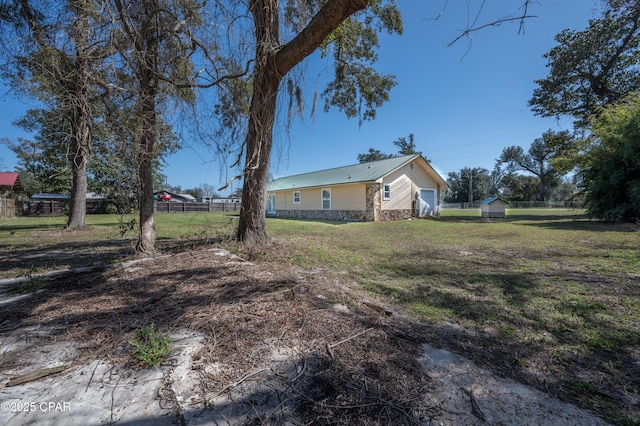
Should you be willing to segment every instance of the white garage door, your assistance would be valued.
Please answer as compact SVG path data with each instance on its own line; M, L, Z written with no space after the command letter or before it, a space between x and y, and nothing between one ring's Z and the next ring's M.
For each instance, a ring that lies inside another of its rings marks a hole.
M422 189L420 190L419 205L419 216L422 217L431 216L435 214L435 190Z

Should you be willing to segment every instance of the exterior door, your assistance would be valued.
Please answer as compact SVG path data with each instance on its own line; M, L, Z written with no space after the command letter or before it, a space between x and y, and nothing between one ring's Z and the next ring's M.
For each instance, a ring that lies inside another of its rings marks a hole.
M435 214L435 191L427 189L421 189L419 199L419 217L423 217L432 216Z
M276 195L274 194L268 194L267 200L267 204L266 213L269 216L275 216L276 214Z

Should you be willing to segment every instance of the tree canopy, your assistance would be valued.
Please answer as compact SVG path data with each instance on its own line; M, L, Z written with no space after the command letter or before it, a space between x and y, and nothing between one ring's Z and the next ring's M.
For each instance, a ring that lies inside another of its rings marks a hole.
M569 172L572 167L570 162L560 161L576 149L572 135L567 131L556 132L549 130L540 138L534 140L526 153L521 146L513 146L505 148L500 156L499 161L507 164L507 172L524 171L537 177L540 183L539 200L543 201L548 198L548 190L558 184L562 176Z
M600 108L610 104L619 102L632 92L640 89L640 70L638 66L640 58L640 2L624 0L625 1L608 1L609 5L600 19L592 19L584 31L565 30L556 36L557 45L544 55L548 61L549 75L536 81L537 86L529 103L535 114L546 117L561 116L573 116L578 127L588 126L590 115L597 114Z
M0 20L20 32L18 40L33 40L34 49L16 59L32 67L16 67L3 75L29 76L30 89L43 85L45 95L62 93L74 96L57 98L60 111L65 111L70 135L68 152L73 155L73 193L86 188L87 163L93 152L92 138L99 133L98 124L119 123L126 132L128 154L121 157L135 160L140 188L140 233L136 250L142 254L153 254L155 241L152 192L153 188L152 165L159 155L157 147L161 117L171 100L188 101L198 116L203 117L195 107L206 106L216 120L215 132L206 132L201 122L196 124L196 132L214 140L220 156L237 155L236 165L243 170L238 177L243 180L242 203L237 238L248 243L266 241L265 221L266 193L274 131L281 117L279 97L289 98L288 121L294 108L301 112L305 58L318 49L330 65L332 79L321 93L325 110L334 107L361 122L374 119L378 108L389 99L390 91L396 83L394 76L375 71L380 33L402 34L402 20L394 0L283 0L233 0L226 2L208 2L197 0L146 0L131 3L120 0L67 1L57 4L8 0L0 4ZM401 155L418 153L411 135L395 142ZM522 0L526 10L519 19L524 19L530 0ZM104 134L102 140L107 144L115 140Z
M448 172L447 182L449 189L445 198L445 202L457 203L474 202L479 201L489 196L495 196L499 195L492 179L492 175L486 168L472 168L466 167L457 172Z
M589 215L595 218L613 221L640 221L640 94L634 94L624 103L610 106L604 109L598 118L594 121L592 130L595 137L593 145L586 154L581 176L588 189L586 203Z
M398 154L388 154L373 148L369 148L369 153L359 154L357 156L359 163L365 163L399 157L402 156L420 154L421 156L423 152L417 151L414 139L414 135L410 133L408 139L402 136L392 143L398 148Z
M69 0L64 2L55 3L44 1L8 1L0 4L0 22L3 34L3 62L2 73L12 88L18 92L36 98L50 110L55 110L60 116L58 129L66 146L63 150L70 159L72 180L71 185L70 210L67 225L69 229L85 228L87 180L87 169L91 153L92 125L92 97L94 93L97 68L96 64L110 54L108 33L103 32L102 16L95 9L95 3L81 0Z

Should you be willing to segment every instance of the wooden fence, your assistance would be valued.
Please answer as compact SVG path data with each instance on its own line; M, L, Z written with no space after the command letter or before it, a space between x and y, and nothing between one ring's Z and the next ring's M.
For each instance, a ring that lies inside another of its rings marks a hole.
M16 211L15 200L0 197L0 217L3 218L16 217Z
M179 213L202 212L234 212L240 210L240 203L223 203L225 202L211 203L189 202L188 203L170 202L155 202L155 213Z
M17 215L24 216L65 216L68 212L68 201L18 201L0 198L0 217L13 217ZM235 212L240 210L240 203L209 203L191 202L187 203L173 202L155 202L155 213L185 213L208 212ZM87 214L105 214L105 203L101 201L93 201L87 201Z
M65 216L68 212L69 201L47 200L43 201L16 201L16 214L24 216ZM101 201L88 200L86 204L87 208L87 214L101 214L105 213L105 204Z

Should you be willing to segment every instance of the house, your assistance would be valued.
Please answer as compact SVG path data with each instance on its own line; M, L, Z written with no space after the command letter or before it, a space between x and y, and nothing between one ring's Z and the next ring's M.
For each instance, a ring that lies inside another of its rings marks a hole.
M15 172L0 172L0 192L12 191L22 191L23 189L19 176L19 173Z
M209 203L239 203L241 199L237 198L217 198L205 196L201 196L203 197L199 197L198 202Z
M296 175L277 179L269 183L267 189L267 214L279 217L303 218L331 220L379 221L434 216L439 215L440 193L447 188L446 182L420 154L401 157Z
M482 217L495 218L504 218L506 215L506 207L508 204L508 202L500 198L495 197L493 198L488 198L484 200L480 203L481 209L481 213Z
M31 197L32 202L55 201L66 201L70 199L70 194L48 193L34 193Z
M179 202L195 202L197 201L195 197L189 194L182 193L178 194L170 193L172 197L170 201Z

